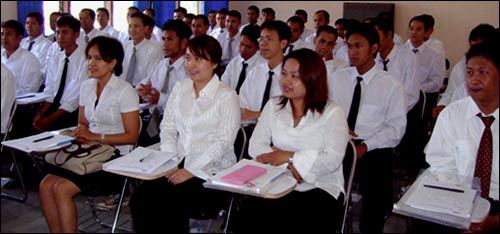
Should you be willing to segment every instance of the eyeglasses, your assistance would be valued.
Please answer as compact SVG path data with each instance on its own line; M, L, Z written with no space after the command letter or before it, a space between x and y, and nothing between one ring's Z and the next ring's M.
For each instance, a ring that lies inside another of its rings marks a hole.
M270 36L265 36L267 37L260 37L257 39L259 43L267 43L273 40L274 39Z

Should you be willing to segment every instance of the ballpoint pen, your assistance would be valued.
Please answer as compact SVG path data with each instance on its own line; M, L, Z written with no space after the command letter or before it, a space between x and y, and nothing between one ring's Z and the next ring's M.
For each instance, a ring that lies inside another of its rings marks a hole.
M68 139L70 140L66 140L51 144L46 147L46 148L50 148L52 147L64 145L68 143L70 143L75 139Z
M18 99L22 99L34 97L37 95L26 95L28 96L23 96L16 98Z
M439 189L453 192L464 193L464 191L459 189L450 188L438 186L425 184L422 186L435 189Z
M39 142L45 140L50 139L54 137L54 135L52 135L38 139L33 140L33 142Z
M148 154L140 159L139 158L139 162L141 162L141 163L146 159L153 155L152 153L148 153Z

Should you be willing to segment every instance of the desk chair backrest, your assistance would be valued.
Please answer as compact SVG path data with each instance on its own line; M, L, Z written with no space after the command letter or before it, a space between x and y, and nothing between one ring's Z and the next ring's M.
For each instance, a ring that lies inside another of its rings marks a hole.
M17 108L17 103L18 102L14 101L11 107L9 115L9 118L6 126L6 130L3 138L2 141L8 140L9 138L8 136L12 128L13 122L13 118ZM2 151L3 149L3 145L1 147Z
M349 232L352 232L352 223L352 218L350 213L351 205L351 195L354 176L355 172L357 157L356 151L356 147L353 141L349 141L346 149L346 153L343 160L343 169L344 181L345 196L344 200L340 226L340 233L344 233L345 229L346 223L347 222L351 223L349 227Z

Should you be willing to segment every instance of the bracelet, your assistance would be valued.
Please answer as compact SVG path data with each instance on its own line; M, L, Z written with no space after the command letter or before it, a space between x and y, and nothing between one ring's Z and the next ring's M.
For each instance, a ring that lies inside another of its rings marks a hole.
M293 157L289 157L288 162L289 164L293 164Z
M105 134L103 133L101 133L101 137L100 141L103 145L104 144L105 136Z

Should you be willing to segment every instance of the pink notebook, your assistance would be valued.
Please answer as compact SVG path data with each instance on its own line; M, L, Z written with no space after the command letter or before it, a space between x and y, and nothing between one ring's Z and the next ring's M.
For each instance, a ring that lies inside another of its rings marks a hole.
M246 165L233 172L222 177L221 176L221 180L222 180L229 183L239 185L243 185L257 177L266 173L268 169L252 165Z

